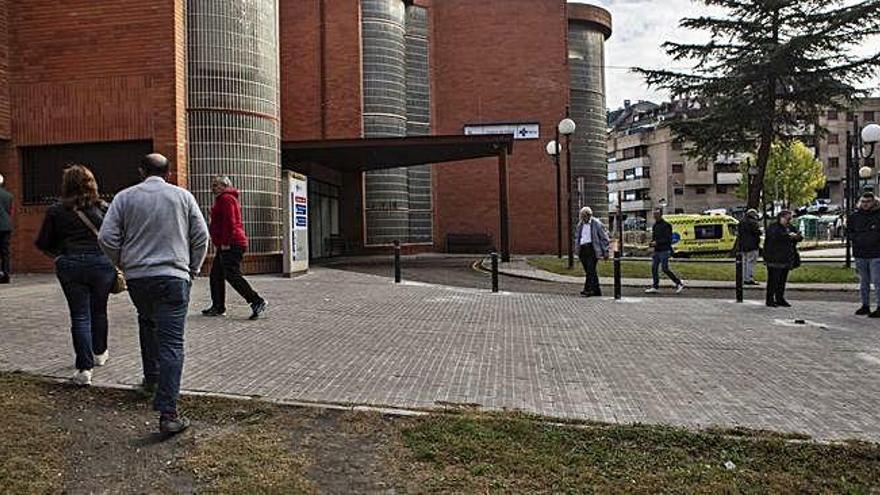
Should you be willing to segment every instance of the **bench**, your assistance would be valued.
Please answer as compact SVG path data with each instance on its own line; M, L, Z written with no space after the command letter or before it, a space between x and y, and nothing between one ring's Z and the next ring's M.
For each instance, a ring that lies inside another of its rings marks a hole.
M460 254L484 254L493 250L494 246L493 240L491 234L469 234L459 233L455 234L451 233L446 235L446 252Z

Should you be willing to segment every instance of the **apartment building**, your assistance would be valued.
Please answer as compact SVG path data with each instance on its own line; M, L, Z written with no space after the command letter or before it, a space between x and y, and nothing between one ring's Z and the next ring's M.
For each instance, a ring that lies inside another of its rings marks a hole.
M823 139L819 140L816 149L817 157L824 165L827 178L826 188L818 194L820 198L829 198L833 204L843 204L845 184L847 155L846 151L847 133L854 135L861 132L862 128L867 124L880 122L880 97L860 99L852 112L839 112L835 110L828 110L820 119L820 123L829 131ZM867 165L875 168L875 175L877 171L875 165L878 161L876 156L863 161L859 166ZM876 150L875 155L880 151Z

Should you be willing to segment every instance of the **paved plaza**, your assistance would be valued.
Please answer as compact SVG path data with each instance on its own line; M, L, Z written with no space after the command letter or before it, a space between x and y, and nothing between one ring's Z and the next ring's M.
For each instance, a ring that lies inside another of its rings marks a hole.
M319 267L301 278L253 277L254 285L271 303L267 319L251 322L245 304L232 304L228 318L203 318L198 310L208 305L208 281L199 278L194 287L187 332L187 359L183 386L186 390L263 397L275 400L436 409L456 404L471 404L490 409L516 409L551 416L613 422L644 422L700 427L719 425L801 432L823 439L861 438L880 442L880 321L852 316L853 303L833 302L799 303L789 310L770 310L755 302L740 304L718 299L589 299L557 294L506 293L415 283L396 285L388 278ZM71 376L73 360L66 305L59 286L52 276L30 276L0 288L0 368L56 377ZM140 361L134 312L126 295L111 297L111 361L94 372L96 385L134 385L140 381ZM806 320L806 325L795 325L794 318Z

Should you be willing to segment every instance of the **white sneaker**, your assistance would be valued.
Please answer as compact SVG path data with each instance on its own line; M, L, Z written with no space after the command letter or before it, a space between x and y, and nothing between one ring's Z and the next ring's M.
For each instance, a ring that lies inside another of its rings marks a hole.
M108 360L109 358L109 350L106 350L104 353L100 354L94 355L94 362L95 366L104 366Z
M91 386L92 370L78 370L72 378L73 383L79 386Z
M683 283L679 283L676 287L675 293L678 294L680 294L685 288L684 284Z
M655 294L659 292L660 291L656 288L652 287L647 289L644 291L646 294Z

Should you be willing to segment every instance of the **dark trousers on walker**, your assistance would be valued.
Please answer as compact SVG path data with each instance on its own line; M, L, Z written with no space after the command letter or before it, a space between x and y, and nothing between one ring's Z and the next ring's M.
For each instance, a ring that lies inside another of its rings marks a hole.
M11 231L0 231L0 283L8 283L10 279L11 271L10 249Z
M580 245L579 255L585 274L585 280L583 292L587 294L597 295L601 295L601 291L597 269L598 259L592 244Z
M766 290L766 303L780 303L785 301L784 295L789 271L787 268L776 268L768 267L768 278Z
M250 305L262 300L242 275L241 266L245 249L239 246L232 246L227 250L218 249L212 264L210 275L210 283L212 302L212 307L225 312L225 283L229 282L233 289L245 299Z

